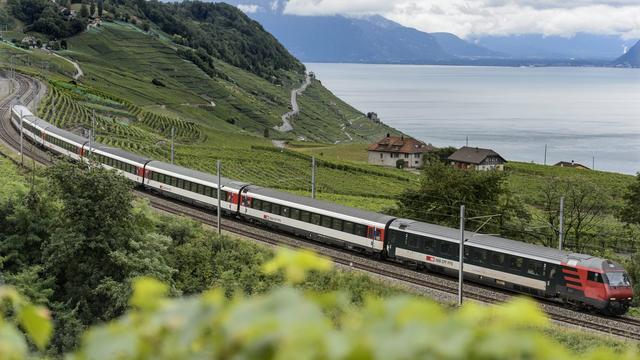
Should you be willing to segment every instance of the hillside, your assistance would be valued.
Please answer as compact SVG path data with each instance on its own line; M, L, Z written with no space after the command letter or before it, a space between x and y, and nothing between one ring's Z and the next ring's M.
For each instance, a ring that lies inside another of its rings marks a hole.
M164 33L157 31L145 32L130 24L118 23L104 23L102 27L92 29L68 40L68 49L61 54L77 59L86 75L82 82L97 89L124 98L145 109L163 115L188 119L216 129L245 132L262 135L267 128L272 137L293 137L300 136L310 140L333 142L350 140L349 136L338 130L348 124L351 137L360 141L370 141L393 129L370 121L361 113L334 96L322 86L319 81L315 81L299 99L301 114L293 119L294 129L292 134L282 134L272 129L281 122L280 116L288 111L290 106L290 89L297 87L303 80L303 75L292 71L284 72L279 79L282 85L274 83L215 58L211 62L215 74L211 76L198 66L180 57L180 50L189 51L184 47L175 44L163 37Z
M629 49L626 53L614 61L613 65L621 66L636 67L640 67L640 40L634 46Z

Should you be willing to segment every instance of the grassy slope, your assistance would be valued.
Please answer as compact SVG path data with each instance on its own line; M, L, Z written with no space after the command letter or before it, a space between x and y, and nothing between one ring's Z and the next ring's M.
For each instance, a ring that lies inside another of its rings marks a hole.
M93 29L71 39L66 54L78 60L87 75L83 80L86 84L108 92L115 93L147 109L171 116L178 116L197 121L220 130L235 130L242 129L253 133L262 134L264 128L270 128L279 124L281 115L290 109L290 91L302 82L302 75L289 73L284 86L278 86L252 74L219 61L215 65L217 69L227 75L230 81L209 77L192 63L182 60L175 52L176 45L170 43L162 33L147 34L132 25L119 23L105 23L102 28ZM346 120L364 116L338 99L317 83L310 92L321 94L302 103L303 113L300 117L301 123L323 124L324 132L309 131L303 125L299 132L310 139L319 139L332 142L346 138L331 129L340 125ZM388 131L385 126L362 126L361 140ZM150 82L155 78L161 80L167 87L156 86ZM232 122L237 126L229 126L228 122ZM210 106L212 100L216 106ZM271 131L274 137L277 132Z
M43 75L50 76L55 73L64 76L72 76L75 72L73 66L68 62L42 50L26 50L16 47L9 43L5 42L0 42L0 66L8 66L13 55L14 63L21 69L31 69L30 72L35 71L42 74L42 68L48 64L49 72Z

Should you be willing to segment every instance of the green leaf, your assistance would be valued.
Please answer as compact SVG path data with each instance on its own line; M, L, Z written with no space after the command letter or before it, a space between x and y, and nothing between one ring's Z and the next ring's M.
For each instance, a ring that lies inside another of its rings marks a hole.
M25 330L36 346L41 350L45 348L51 338L53 327L49 311L45 308L36 306L29 304L22 308L19 313L19 320L21 325Z
M27 345L23 336L15 327L7 323L3 324L0 324L0 359L12 360L15 359L27 359Z
M300 283L305 280L307 273L312 270L323 272L329 271L332 267L331 261L325 258L319 256L313 252L308 250L301 250L295 251L281 247L277 252L276 256L270 261L263 265L263 271L267 274L274 274L280 271L284 271L286 278L289 283Z
M160 281L146 277L142 277L135 280L133 286L133 295L130 301L130 305L143 309L153 309L157 307L159 303L166 295L168 291L168 286Z

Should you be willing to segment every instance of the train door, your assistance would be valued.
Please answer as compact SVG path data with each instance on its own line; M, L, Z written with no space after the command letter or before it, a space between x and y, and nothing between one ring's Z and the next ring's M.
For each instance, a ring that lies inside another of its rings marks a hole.
M367 237L369 240L369 244L371 248L374 248L374 245L375 241L381 241L382 239L382 229L377 228L373 226L368 226L367 231Z

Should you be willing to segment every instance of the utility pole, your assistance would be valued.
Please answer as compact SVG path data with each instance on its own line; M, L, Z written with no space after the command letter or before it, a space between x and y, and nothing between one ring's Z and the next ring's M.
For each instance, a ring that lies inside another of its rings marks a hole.
M89 161L91 161L93 157L93 143L95 131L95 110L93 110L92 113L92 127L90 132L89 141L89 152L90 150L89 157Z
M315 157L312 157L312 164L311 183L311 195L312 199L315 199L316 197L316 161Z
M592 170L595 170L595 156L592 156Z
M464 241L465 225L465 205L460 205L460 233L459 256L459 263L458 296L458 306L462 306L463 298L463 274L464 252L464 245L465 239Z
M545 144L544 153L544 165L547 165L547 144Z
M23 112L21 108L20 113L20 149L21 161L21 165L24 166L24 162L23 143Z
M171 160L171 164L174 164L174 141L175 131L175 127L172 127L171 132L171 157L170 155Z
M218 235L221 235L221 211L222 213L221 204L221 185L222 187L221 180L221 161L217 160L216 164L217 172L217 229Z
M563 195L560 199L560 204L559 225L559 250L563 250L564 232L564 197Z
M469 143L468 139L469 140L468 136L466 136L466 137L466 147L468 147Z

